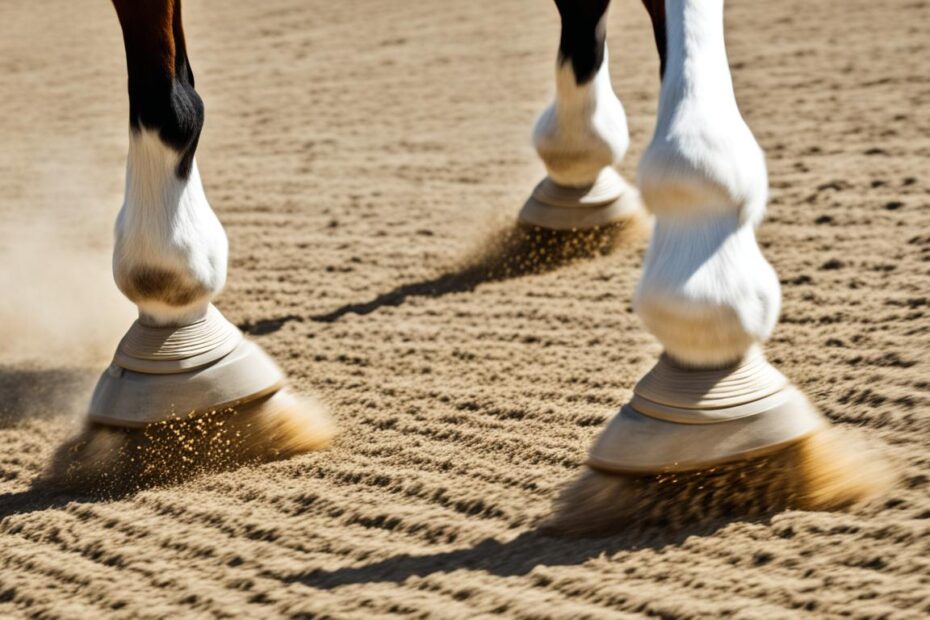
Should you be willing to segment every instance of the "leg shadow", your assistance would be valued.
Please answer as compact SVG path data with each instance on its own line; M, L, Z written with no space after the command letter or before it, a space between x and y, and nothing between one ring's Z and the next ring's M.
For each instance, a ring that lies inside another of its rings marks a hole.
M577 261L606 255L644 236L645 224L639 221L581 230L556 231L514 223L493 234L460 263L459 267L429 280L403 285L383 294L368 302L348 304L331 312L309 317L316 322L333 322L348 314L369 314L385 306L398 306L410 297L440 297L448 294L471 291L480 284L551 272Z
M578 565L604 554L610 555L623 551L649 548L658 549L679 544L691 536L708 536L734 521L721 520L716 522L674 531L653 528L633 530L609 538L585 539L552 538L537 530L527 532L508 542L491 539L484 540L469 548L429 555L400 555L369 565L328 570L316 570L284 580L322 589L331 589L346 585L382 582L400 583L413 576L422 577L438 573L447 573L462 569L471 570L482 570L494 575L504 577L526 575L538 566L561 566Z
M279 317L254 321L248 320L244 322L237 324L238 328L245 333L257 336L273 333L279 330L286 324L293 321L302 322L303 318L297 315L291 314Z
M98 370L65 368L40 369L24 367L0 366L0 429L10 428L30 420L69 419L78 414L86 405L99 374ZM84 490L76 490L48 484L41 475L26 492L0 493L0 522L8 517L21 514L28 514L61 507L73 502L86 503L104 499Z
M35 485L26 491L0 494L0 523L7 518L18 515L26 515L51 509L60 508L73 503L95 503L106 498L96 497L90 494L75 492L43 485Z

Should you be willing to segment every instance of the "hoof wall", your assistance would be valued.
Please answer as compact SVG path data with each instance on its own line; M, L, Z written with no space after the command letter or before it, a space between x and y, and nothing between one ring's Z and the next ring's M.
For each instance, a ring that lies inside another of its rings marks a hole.
M139 427L177 417L194 415L237 406L277 391L284 383L284 374L271 358L257 345L242 338L232 351L210 365L192 370L167 374L154 374L123 368L115 360L99 379L91 400L88 417L91 422L120 427Z
M554 230L578 230L610 225L626 221L638 216L644 211L638 190L627 182L612 168L604 168L593 185L577 188L561 186L547 178L538 184L519 213L518 220L523 224Z

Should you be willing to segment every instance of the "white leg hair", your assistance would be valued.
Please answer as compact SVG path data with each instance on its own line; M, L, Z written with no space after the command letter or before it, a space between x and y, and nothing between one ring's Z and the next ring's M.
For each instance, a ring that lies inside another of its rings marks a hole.
M223 288L226 277L228 246L224 229L206 199L195 160L187 179L181 178L176 173L181 154L161 142L157 131L144 129L131 132L126 178L125 200L116 221L113 261L114 278L121 291L138 305L142 317L148 322L160 325L184 325L203 316L211 299Z
M647 327L663 344L670 355L681 362L700 367L724 365L740 358L753 344L767 339L776 323L780 304L780 294L777 276L760 252L751 226L740 222L736 214L695 216L657 216L641 279L634 298L634 308Z
M612 89L608 68L607 51L605 46L604 59L595 77L587 83L577 84L571 62L560 63L556 72L556 100L545 110L537 121L533 133L534 145L552 180L561 185L571 187L581 187L593 184L602 168L620 163L629 145L629 137L624 108Z
M779 282L773 269L764 259L755 240L754 229L764 215L768 184L764 156L737 107L724 44L723 21L723 0L666 0L668 47L655 134L639 165L639 186L648 208L655 214L655 230L646 256L643 275L634 299L635 310L673 358L693 366L715 366L735 361L754 343L767 340L775 324L780 306Z

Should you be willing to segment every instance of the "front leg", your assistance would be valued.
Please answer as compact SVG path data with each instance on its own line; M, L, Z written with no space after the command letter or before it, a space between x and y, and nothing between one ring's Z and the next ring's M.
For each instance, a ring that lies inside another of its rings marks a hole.
M665 60L655 133L639 165L639 183L645 203L656 219L633 309L665 348L657 364L634 386L633 395L608 424L589 451L588 470L560 496L551 526L563 532L583 532L648 523L687 527L702 519L759 516L787 508L837 509L878 494L893 482L893 473L881 459L862 452L843 435L838 435L797 387L766 361L761 349L776 324L780 302L779 280L757 245L755 231L764 213L768 186L764 156L737 107L724 44L722 0L647 0L654 22L665 34L655 37Z
M178 481L192 474L288 456L327 445L334 431L324 409L316 403L294 396L285 385L285 374L261 348L251 342L210 303L225 285L227 262L227 239L223 228L206 199L194 156L204 121L204 106L196 91L186 52L179 0L114 0L124 39L129 77L130 129L125 198L116 222L113 272L119 289L138 306L139 316L120 343L109 368L101 375L91 400L86 427L56 451L50 473L52 480L96 486L107 492L130 490L146 483Z
M194 79L187 56L179 0L142 1L134 0L113 0L122 27L127 61L130 117L130 132L124 203L116 220L113 265L115 281L122 292L139 307L141 321L150 325L187 325L205 316L208 305L225 284L228 251L226 233L207 201L194 157L204 121L204 105L194 86Z

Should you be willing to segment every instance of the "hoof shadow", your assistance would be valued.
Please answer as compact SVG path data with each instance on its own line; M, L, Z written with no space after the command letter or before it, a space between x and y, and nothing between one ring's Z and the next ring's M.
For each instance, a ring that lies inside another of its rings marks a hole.
M26 491L0 494L0 523L10 517L30 514L63 507L73 503L85 504L98 502L104 499L95 497L86 493L69 491L44 485L35 485Z

